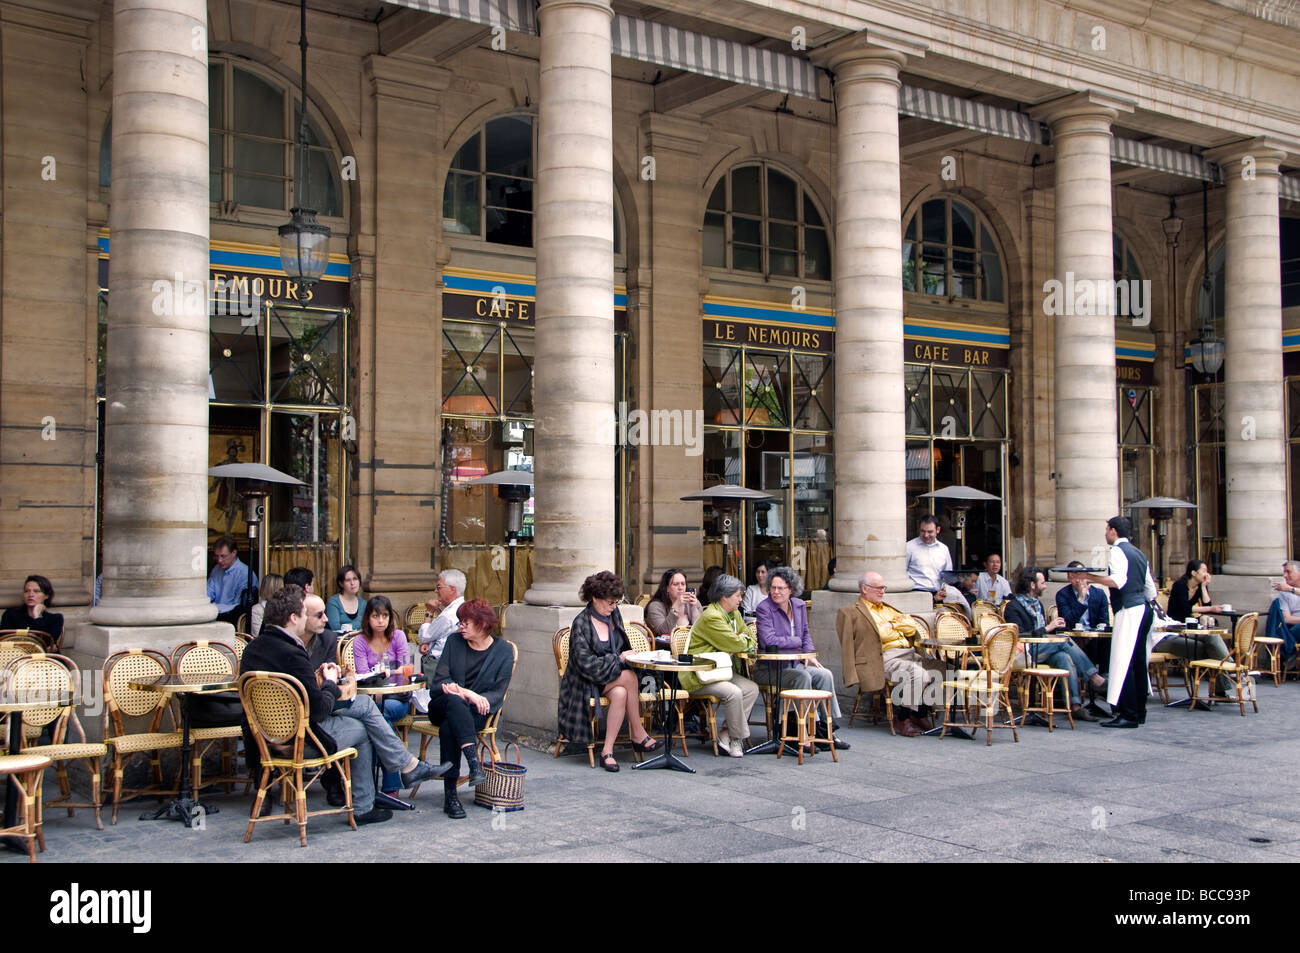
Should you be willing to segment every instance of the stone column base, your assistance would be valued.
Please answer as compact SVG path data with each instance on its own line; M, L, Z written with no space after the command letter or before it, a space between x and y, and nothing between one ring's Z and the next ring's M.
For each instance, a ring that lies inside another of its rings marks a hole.
M503 724L511 730L553 742L557 735L557 710L559 679L552 644L556 630L570 625L582 609L573 607L552 608L517 603L507 607L503 623L503 636L518 647L519 658L504 707Z

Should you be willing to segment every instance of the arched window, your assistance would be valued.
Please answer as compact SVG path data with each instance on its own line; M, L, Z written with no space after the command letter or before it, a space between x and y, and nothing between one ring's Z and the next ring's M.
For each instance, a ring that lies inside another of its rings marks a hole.
M903 286L905 291L929 295L999 302L1005 301L1000 252L987 225L973 208L958 200L949 198L935 198L925 202L908 223L903 235Z
M300 153L295 144L300 120L299 100L279 85L230 61L214 60L209 64L210 166L210 202L232 201L242 206L283 211L294 206L294 182L301 177ZM309 186L303 201L323 217L343 217L343 204L339 169L335 151L309 111L307 126ZM111 116L106 121L100 150L99 187L111 187Z
M300 120L300 101L280 85L231 62L217 60L209 65L210 161L210 196L212 202L233 201L238 205L286 211L294 204L294 182L303 175L295 142ZM323 217L342 217L342 189L334 151L309 111L307 125L308 159L308 190L303 201Z
M1225 280L1226 245L1220 244L1216 251L1210 255L1208 266L1208 289L1205 280L1205 275L1201 276L1201 287L1199 295L1198 314L1202 326L1208 321L1222 334L1224 317L1226 313Z
M788 175L765 162L735 167L719 180L708 201L703 234L703 265L769 276L829 280L832 274L827 228L810 192Z
M519 115L490 120L461 145L453 157L444 188L443 213L443 232L473 236L495 243L524 247L533 247L533 200L535 180L536 126L533 116ZM614 253L621 254L623 249L621 218L616 197L614 201Z

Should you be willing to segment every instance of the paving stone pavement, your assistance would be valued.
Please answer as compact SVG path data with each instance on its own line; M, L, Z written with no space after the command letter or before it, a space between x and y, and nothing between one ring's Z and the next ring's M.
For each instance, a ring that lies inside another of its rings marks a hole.
M1300 740L1300 685L1260 685L1260 714L1221 704L1205 713L1151 706L1147 725L1135 731L1108 730L1083 722L1075 729L1023 728L1018 745L1007 731L996 731L993 746L956 738L893 738L884 726L844 728L841 735L853 744L836 765L825 752L799 766L792 758L714 758L710 750L692 744L688 761L699 773L632 772L630 754L620 750L620 774L589 769L584 755L553 759L545 752L526 750L526 811L495 816L466 802L469 819L453 822L441 813L441 785L425 785L416 800L418 810L353 834L338 816L310 820L307 848L298 847L295 826L260 825L250 845L242 842L250 799L217 794L203 830L187 830L177 823L136 820L152 800L123 806L118 824L97 832L88 812L47 811L45 825L47 849L40 862L347 862L362 848L367 856L409 861L646 862L651 861L1092 862L1300 861ZM0 852L0 863L26 863L18 854Z

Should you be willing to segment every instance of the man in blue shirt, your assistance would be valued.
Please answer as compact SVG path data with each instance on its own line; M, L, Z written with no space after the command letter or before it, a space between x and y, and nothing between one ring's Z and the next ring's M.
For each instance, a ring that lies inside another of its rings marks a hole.
M256 575L250 572L249 567L238 558L235 540L230 535L222 535L213 543L213 551L217 564L210 573L207 584L207 596L218 608L218 620L235 624L241 609L241 598L246 587L257 585Z

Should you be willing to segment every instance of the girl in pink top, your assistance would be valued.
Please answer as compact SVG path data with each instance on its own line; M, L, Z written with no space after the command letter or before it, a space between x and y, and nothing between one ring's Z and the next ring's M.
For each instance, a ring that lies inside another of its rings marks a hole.
M410 663L410 656L405 634L395 626L395 617L390 601L382 595L373 596L367 603L361 621L361 628L353 643L354 666L358 674L363 676L379 667L381 663L392 671ZM409 696L390 696L374 698L390 725L404 717L410 710ZM385 772L381 789L386 793L396 793L400 788L400 775L396 772Z

